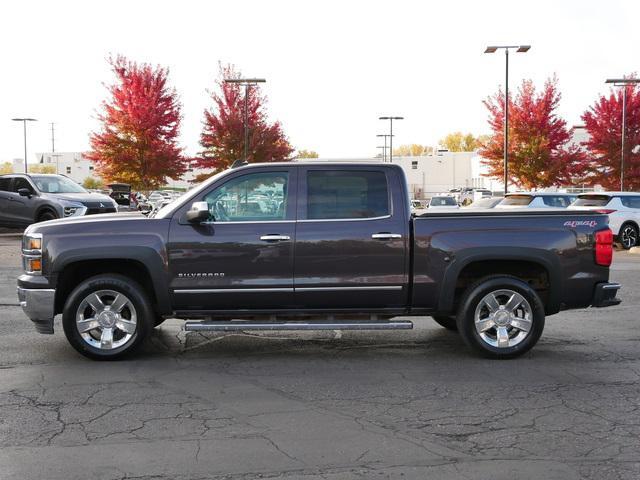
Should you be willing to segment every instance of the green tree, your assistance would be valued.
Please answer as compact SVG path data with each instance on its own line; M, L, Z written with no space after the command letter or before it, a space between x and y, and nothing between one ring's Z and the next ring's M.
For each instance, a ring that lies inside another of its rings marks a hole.
M441 146L452 152L467 152L474 151L482 146L482 140L487 140L483 137L475 137L474 134L457 131L447 135L439 141Z
M309 158L309 159L313 158L317 158L319 157L318 153L312 150L308 150L302 149L304 150L299 150L296 157L302 159Z
M103 183L101 180L91 177L87 177L83 182L83 187L87 189L100 189L103 187Z
M9 162L5 162L1 164L0 165L0 175L8 174L13 173L13 165Z

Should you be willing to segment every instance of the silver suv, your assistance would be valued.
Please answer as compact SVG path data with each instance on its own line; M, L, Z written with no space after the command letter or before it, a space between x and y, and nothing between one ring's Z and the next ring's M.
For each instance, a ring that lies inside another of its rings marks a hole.
M24 226L37 222L61 218L101 213L110 213L117 212L117 205L114 200L105 195L88 192L82 187L70 179L62 175L40 174L12 174L0 176L0 226Z

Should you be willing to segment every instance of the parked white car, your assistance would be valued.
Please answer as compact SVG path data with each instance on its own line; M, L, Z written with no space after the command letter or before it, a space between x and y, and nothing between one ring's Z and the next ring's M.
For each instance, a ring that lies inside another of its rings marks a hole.
M446 210L459 209L459 206L455 198L451 196L433 196L429 201L428 206L428 210Z
M573 194L557 192L520 192L516 193L510 193L506 195L502 201L495 206L496 209L540 208L566 208L576 200L577 195Z
M640 245L639 241L640 235L640 193L636 192L595 192L591 193L580 194L575 202L568 208L578 210L601 210L609 215L609 225L617 241L626 249Z
M488 197L486 198L481 198L466 206L461 207L463 208L468 209L492 209L503 200L503 197Z
M170 193L163 191L154 191L149 194L147 201L155 208L160 208L161 203L167 203L172 201L174 199Z

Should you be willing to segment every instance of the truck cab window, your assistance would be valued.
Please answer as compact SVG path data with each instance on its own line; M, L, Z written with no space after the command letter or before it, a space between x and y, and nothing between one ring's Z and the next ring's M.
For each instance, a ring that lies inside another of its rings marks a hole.
M367 171L337 171L321 170L319 171L309 171L307 175L307 219L329 219L372 218L385 216L390 214L389 194L385 172Z
M218 222L243 221L272 221L285 220L286 214L288 174L284 172L265 172L246 175L232 179L206 195L204 199L208 204L212 219Z

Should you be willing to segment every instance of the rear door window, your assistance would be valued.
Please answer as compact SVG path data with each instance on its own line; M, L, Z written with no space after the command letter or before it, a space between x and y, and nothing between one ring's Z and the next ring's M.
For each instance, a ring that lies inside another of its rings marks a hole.
M529 205L532 201L534 197L530 195L509 195L503 199L500 205L523 206Z
M10 188L11 178L9 177L5 178L0 178L0 191L10 191Z
M580 195L576 201L571 206L580 206L601 207L607 205L611 199L611 197L607 195Z
M342 219L356 219L382 217L390 214L390 207L389 192L385 173L380 171L320 170L307 172L307 219L319 220Z

